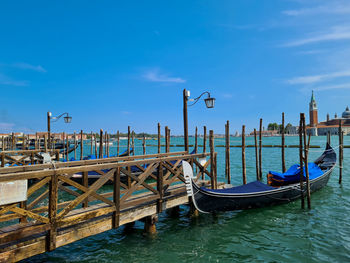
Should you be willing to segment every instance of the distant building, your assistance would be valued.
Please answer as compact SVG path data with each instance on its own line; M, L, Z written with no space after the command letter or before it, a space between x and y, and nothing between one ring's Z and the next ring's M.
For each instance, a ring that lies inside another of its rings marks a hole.
M328 113L326 117L326 121L318 122L318 111L316 102L313 91L312 95L310 103L309 102L310 123L307 127L307 133L313 135L327 135L328 131L332 135L338 135L339 129L339 123L342 122L342 130L346 136L347 135L350 134L350 111L348 106L342 114L341 118L338 118L336 112L333 119L331 119Z

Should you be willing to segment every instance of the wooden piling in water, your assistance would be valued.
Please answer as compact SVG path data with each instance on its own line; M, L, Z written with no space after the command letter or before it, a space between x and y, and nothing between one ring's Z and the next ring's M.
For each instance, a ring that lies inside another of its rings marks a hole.
M44 144L45 152L49 151L48 150L47 140L47 136L45 134L44 136Z
M165 152L168 152L168 126L165 126L165 131L164 129L165 133Z
M339 184L343 183L342 182L342 175L343 153L343 135L342 126L342 122L343 121L339 120L339 131L338 129L339 137Z
M209 133L209 139L210 153L211 167L210 172L211 176L211 188L214 189L216 188L215 181L215 165L214 156L215 152L214 147L214 134L213 130L210 130Z
M262 123L263 119L261 118L260 117L259 133L259 180L263 179L262 178Z
M107 148L108 150L107 141L107 131L105 131L104 140L104 146L105 144L104 151L104 156L107 156Z
M227 122L225 126L225 162L225 172L227 180L227 184L231 184L230 167L230 135L229 122L227 119Z
M66 141L66 151L67 161L69 161L69 135L67 132Z
M90 144L90 155L93 155L93 133L91 130Z
M158 123L158 131L157 129L158 133L158 138L157 136L158 140L158 153L162 152L161 151L161 130L160 123Z
M203 128L203 153L207 152L206 151L206 143L207 133L207 129L205 125Z
M302 114L300 114L299 129L299 150L300 168L300 181L301 199L301 208L304 209L305 207L304 195L303 186L303 148L303 138L302 133L303 135L303 129Z
M76 150L77 146L76 133L75 131L73 137L74 135L74 159L77 160Z
M143 151L143 155L146 155L146 143L145 134L143 134L143 139L142 143Z
M246 167L245 150L245 125L243 125L242 128L242 136L241 134L242 140L242 174L243 184L246 184L247 183L246 174Z
M170 142L171 138L170 133L171 132L169 128L167 130L167 142L168 140L167 145L168 149L167 147L167 152L170 152L170 146L171 140Z
M254 143L255 148L255 152L256 168L256 179L259 180L259 162L258 149L257 136L257 132L255 128L254 130L254 139L255 145Z
M128 126L128 130L127 145L127 151L129 156L130 154L130 138L131 140L130 135L131 137L130 130L130 126Z
M135 133L136 132L132 131L132 142L133 154L134 156L136 151L135 146Z
M281 153L282 157L282 171L284 174L286 170L285 161L285 116L283 111L282 116L282 128L281 132L282 141Z
M194 146L195 150L194 148L196 155L198 151L198 129L196 125L195 130L195 148Z
M99 157L100 159L103 158L103 131L104 130L100 129L100 133L99 144Z
M117 134L117 156L119 156L120 144L120 134L118 129Z
M94 136L95 151L95 158L97 159L98 158L97 143L97 133L95 133Z
M81 141L80 149L80 160L83 160L83 147L84 143L83 136L83 130L81 130L80 135L80 143Z
M311 202L310 189L310 185L308 167L308 149L306 141L306 127L305 116L304 114L302 115L303 127L304 147L304 160L306 179L307 196L307 200L308 208L311 209Z

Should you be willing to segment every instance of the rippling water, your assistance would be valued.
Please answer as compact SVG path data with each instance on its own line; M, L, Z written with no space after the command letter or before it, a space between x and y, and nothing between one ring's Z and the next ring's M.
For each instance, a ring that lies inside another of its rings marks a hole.
M312 210L301 210L300 201L278 206L260 209L222 213L214 215L202 214L197 218L192 219L187 216L188 208L183 206L178 217L172 217L165 212L161 214L157 226L158 233L152 237L143 235L143 224L138 222L131 231L126 232L123 227L81 240L72 244L59 248L52 252L30 258L27 262L350 262L350 189L349 174L350 168L347 162L350 156L350 149L344 149L343 185L338 185L338 168L335 169L328 184L325 188L311 196ZM281 148L263 148L263 172L265 176L269 169L279 171L281 167ZM241 171L241 148L231 148L231 172L234 185L242 184ZM248 182L255 180L255 163L254 148L246 148ZM322 149L311 149L309 160L313 160L320 155L327 139L320 137L312 137L311 144L316 145L321 145ZM286 166L299 162L298 148L286 148ZM224 148L217 147L218 157L218 173L220 181L224 181ZM280 138L263 138L263 144L280 144ZM298 144L298 137L286 137L286 144ZM231 138L231 144L240 144L240 138ZM333 146L338 146L338 138L334 136L331 141ZM344 137L344 145L350 145L350 137ZM224 139L217 139L214 144L219 145L224 143ZM147 153L154 153L156 149L149 147ZM253 138L247 138L247 144L253 144ZM136 147L138 153L142 152L142 147ZM173 144L181 139L172 139ZM89 152L90 147L86 146L85 152ZM171 151L183 150L179 148Z

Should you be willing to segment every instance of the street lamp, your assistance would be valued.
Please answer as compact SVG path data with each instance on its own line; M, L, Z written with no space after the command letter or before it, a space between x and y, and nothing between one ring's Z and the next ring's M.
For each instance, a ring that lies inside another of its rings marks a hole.
M204 94L207 94L208 96L204 101L206 105L207 108L214 108L215 104L215 98L211 97L209 92L206 91L196 98L192 99L188 98L190 97L190 91L189 91L185 89L183 91L183 108L184 128L184 135L185 147L185 151L189 152L188 139L188 115L187 108L188 106L192 106L196 104ZM188 105L188 101L193 102L192 104Z
M52 113L51 112L47 112L47 119L48 137L48 145L50 149L51 147L51 126L50 128L51 121L53 122L57 122L60 118L64 116L64 122L67 123L71 123L72 118L67 112L63 113L56 117L52 117Z

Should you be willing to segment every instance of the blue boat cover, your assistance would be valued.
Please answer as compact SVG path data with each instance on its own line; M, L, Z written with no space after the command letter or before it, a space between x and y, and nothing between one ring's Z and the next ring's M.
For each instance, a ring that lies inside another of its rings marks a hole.
M226 194L235 193L250 193L266 191L271 190L277 189L276 188L269 186L259 181L255 181L244 185L239 186L225 189L210 189L203 187L200 188L208 192L219 193L228 193Z
M278 181L282 181L285 183L289 183L298 182L300 179L300 165L296 164L292 166L284 173L280 173L272 171L268 171L270 172L268 173L272 175L272 179ZM314 163L308 163L309 179L311 180L316 178L322 175L323 173L319 166ZM304 179L305 181L306 177L305 169L303 169Z

